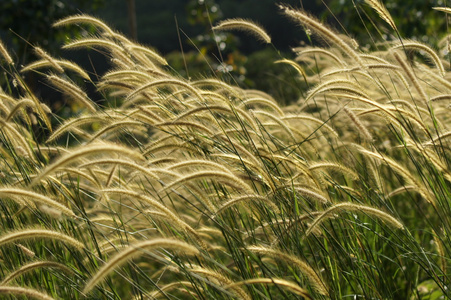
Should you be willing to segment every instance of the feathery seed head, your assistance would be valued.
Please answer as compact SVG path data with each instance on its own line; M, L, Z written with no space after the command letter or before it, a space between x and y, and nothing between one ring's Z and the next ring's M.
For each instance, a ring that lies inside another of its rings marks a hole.
M220 23L212 28L214 30L239 30L251 33L252 34L262 41L266 43L271 43L271 39L270 37L261 26L252 21L241 19L229 19L220 22Z
M5 47L2 42L1 40L0 42L0 53L6 61L8 64L13 65L14 65L14 63L11 57L7 51Z
M396 25L390 14L386 8L380 0L365 0L365 2L373 8L385 22L387 22L397 33L398 31Z
M302 11L293 9L287 6L279 5L279 8L289 17L294 20L299 22L314 31L318 35L336 44L337 47L345 54L356 61L360 66L363 66L363 62L357 53L342 39L334 32L330 29L325 26L319 21L315 18Z
M44 229L37 228L35 229L24 229L3 234L0 238L0 246L7 244L13 243L19 240L42 239L48 239L62 242L67 244L77 249L81 249L85 248L85 245L79 241L67 235L57 231L48 230Z
M160 248L167 248L176 250L183 254L188 255L195 255L199 253L199 250L193 246L181 241L170 239L154 239L152 240L144 241L135 243L118 253L114 256L110 258L106 264L99 269L97 273L93 276L85 286L83 291L86 295L88 293L97 285L110 273L115 269L119 267L129 260L130 260L138 256L149 249Z

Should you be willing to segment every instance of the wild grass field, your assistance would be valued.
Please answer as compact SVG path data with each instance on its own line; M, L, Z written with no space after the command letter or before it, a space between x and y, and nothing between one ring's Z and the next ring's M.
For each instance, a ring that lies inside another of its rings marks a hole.
M387 10L376 0L366 1L382 18L374 21L388 24L394 39L376 43L375 51L359 46L358 42L332 29L300 9L283 6L278 8L294 26L303 26L312 39L322 41L322 46L305 46L294 49L297 58L275 61L287 65L309 88L300 99L282 101L260 91L242 88L214 77L192 80L180 77L155 50L133 42L95 18L83 14L58 21L54 26L95 26L97 34L66 42L63 49L91 48L105 54L112 66L106 74L90 74L72 62L51 56L44 49L34 47L39 60L26 66L15 65L6 45L0 44L1 62L8 81L0 94L1 149L0 170L0 294L7 299L428 299L450 299L451 217L451 80L448 36L443 39L439 49L400 36ZM68 119L58 118L38 95L34 94L23 79L32 71L57 90L60 98L79 108L79 113ZM243 30L270 45L271 39L260 26L247 20L233 19L216 24L213 30ZM101 105L90 99L85 87L94 87L104 100ZM437 15L445 19L450 9L437 7Z

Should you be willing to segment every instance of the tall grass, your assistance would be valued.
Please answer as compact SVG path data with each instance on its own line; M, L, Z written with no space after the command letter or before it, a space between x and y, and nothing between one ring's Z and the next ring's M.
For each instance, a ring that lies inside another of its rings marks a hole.
M296 48L297 59L279 59L312 87L299 99L291 99L291 105L282 108L274 98L260 91L248 90L211 78L194 81L179 77L155 50L138 45L108 27L105 23L89 16L73 16L58 22L55 26L77 26L92 25L99 29L95 36L69 42L64 48L100 48L111 61L111 70L97 79L73 63L54 57L36 47L40 60L18 70L5 46L0 43L1 62L10 83L8 91L1 91L0 227L0 293L15 297L24 296L39 299L239 299L429 299L450 298L451 218L450 65L442 51L411 40L382 41L376 53L360 48L304 11L282 6L282 12L295 22L329 42L326 47L308 46ZM49 110L27 86L22 74L35 71L60 92L62 99L79 102L81 113L51 128ZM262 28L249 21L235 20L220 23L214 30L245 29L270 42ZM77 81L94 86L110 105L95 105ZM395 31L390 15L379 1L367 1ZM41 126L50 132L46 142L39 142L33 133L33 126ZM417 54L406 56L406 49L415 49Z

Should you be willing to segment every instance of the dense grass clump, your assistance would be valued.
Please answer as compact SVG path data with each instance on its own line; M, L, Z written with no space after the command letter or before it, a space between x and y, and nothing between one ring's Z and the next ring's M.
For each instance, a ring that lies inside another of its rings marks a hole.
M379 44L374 52L359 48L355 41L330 29L304 11L282 6L281 11L312 34L327 41L327 47L296 47L296 60L277 60L293 68L310 87L301 99L289 99L292 104L282 108L277 100L261 91L244 89L211 77L194 81L179 77L155 50L136 44L92 16L73 16L58 22L56 26L95 25L97 35L67 42L64 48L96 48L111 60L111 70L97 78L69 61L53 58L41 48L34 49L41 60L17 70L5 46L0 45L3 66L11 84L0 93L1 130L0 223L0 294L39 299L300 299L442 299L450 297L451 219L451 110L450 63L438 51L416 41L400 39ZM35 72L59 91L64 99L79 106L79 114L52 127L56 119L22 79L25 72ZM236 19L220 23L214 30L243 29L270 43L269 37L256 23ZM109 105L97 105L79 84L93 85ZM379 1L368 1L388 23L391 19ZM34 133L37 126L49 132L46 142L39 141ZM400 36L393 24L394 36Z

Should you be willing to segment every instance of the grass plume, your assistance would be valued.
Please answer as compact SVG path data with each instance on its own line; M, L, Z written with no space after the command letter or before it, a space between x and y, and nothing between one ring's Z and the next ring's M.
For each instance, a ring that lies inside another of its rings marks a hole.
M26 297L27 299L46 300L55 300L55 299L46 294L30 288L17 287L13 286L0 286L0 294L22 296Z
M35 269L44 268L56 268L70 274L73 271L63 264L51 261L36 261L38 262L33 262L22 266L17 270L16 270L8 275L0 282L0 286L4 286L6 285L13 280L18 277L25 273Z
M229 19L222 21L212 28L214 30L238 30L250 33L256 37L260 40L266 43L271 43L271 38L261 26L249 20L241 19Z
M56 49L34 48L37 60L18 70L1 43L0 58L5 71L0 84L0 226L4 229L0 236L1 271L4 282L0 283L2 297L77 299L81 298L130 299L154 298L177 299L266 299L270 298L343 299L352 296L371 299L451 298L449 268L451 236L451 178L450 83L448 35L439 44L439 52L433 46L407 39L393 41L394 34L368 44L353 39L354 32L342 34L302 10L281 5L282 12L305 29L309 41L294 48L294 56L280 51L272 44L263 54L244 62L236 52L227 52L227 65L263 68L256 86L265 85L269 93L247 87L249 73L215 72L220 63L202 55L168 55L167 60L155 49L136 42L108 27L107 23L84 14L61 19L55 26L78 26L84 30L81 39L68 38L64 49L92 48L112 64L104 73L93 60L93 75L80 65L48 55ZM62 99L72 101L70 115L35 92L35 86L28 86L30 75L62 92ZM222 22L212 30L244 30L271 44L263 29L250 21L233 19ZM366 1L397 35L401 35L381 1ZM214 71L190 69L190 59L204 56ZM179 74L174 60L185 58L188 75ZM375 17L356 3L355 8L364 21ZM382 32L373 19L368 31ZM320 46L310 35L319 36L325 46ZM276 69L268 57L275 57Z
M80 250L85 248L85 245L79 241L67 235L60 232L50 230L35 228L37 229L25 229L17 231L8 232L0 236L0 246L10 244L20 240L41 239L48 239L56 241L62 242L75 248Z
M332 213L343 211L348 212L360 212L377 217L379 219L383 220L394 227L400 229L405 228L400 221L388 214L378 209L371 207L361 205L352 203L340 203L334 205L330 207L326 210L314 220L308 229L305 233L306 237L324 220L332 215Z
M73 218L75 215L71 209L44 195L39 194L35 192L17 188L12 188L2 187L0 190L0 197L9 197L14 199L18 199L27 198L31 200L37 204L43 204L55 209Z
M279 7L284 13L286 15L292 19L299 22L307 27L311 29L317 34L322 37L331 41L337 45L341 49L343 53L347 55L356 61L360 66L364 65L358 54L334 32L328 28L320 22L315 18L302 11L291 8L287 6L279 5Z
M154 248L167 248L172 249L179 251L183 254L188 255L196 255L199 251L194 247L186 243L179 241L167 239L154 239L152 240L139 242L135 243L118 253L110 259L108 261L105 265L100 268L97 272L86 284L84 288L83 293L87 294L106 277L110 273L115 269L119 267L126 262L142 254L143 251L147 251Z
M322 279L318 276L317 272L313 269L305 262L301 260L295 256L288 254L282 252L271 248L267 248L259 246L252 246L245 249L257 254L267 255L278 259L282 260L288 264L292 264L298 266L300 270L305 276L309 282L320 294L324 295L328 295L327 287Z
M399 34L397 27L389 12L380 0L365 0L366 3L375 10L378 14L386 23L390 25L390 27L394 30Z

